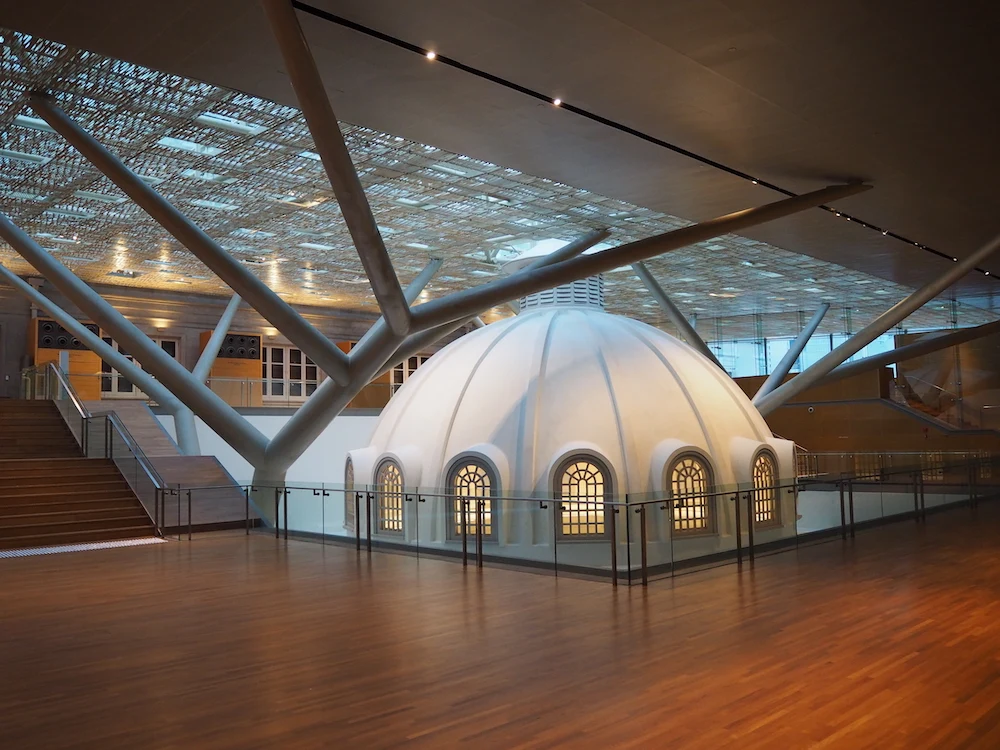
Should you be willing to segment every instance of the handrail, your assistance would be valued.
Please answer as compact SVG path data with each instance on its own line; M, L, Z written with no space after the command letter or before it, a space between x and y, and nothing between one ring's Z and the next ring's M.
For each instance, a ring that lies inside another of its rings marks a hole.
M86 419L91 418L91 414L77 393L66 375L58 365L54 362L48 362L46 370L54 374L61 386L65 389L81 418Z
M136 458L139 464L143 469L156 488L160 490L167 489L167 485L151 463L136 441L122 421L116 412L112 411L105 414L109 422L113 425Z

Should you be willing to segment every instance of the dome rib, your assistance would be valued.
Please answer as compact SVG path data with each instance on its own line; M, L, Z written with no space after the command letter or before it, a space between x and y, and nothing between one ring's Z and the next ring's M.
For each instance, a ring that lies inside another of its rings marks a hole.
M513 488L518 490L523 489L527 490L536 486L537 468L537 457L534 448L537 444L539 415L541 411L542 394L552 341L552 334L557 320L564 315L564 310L555 309L549 317L542 343L538 372L534 393L534 398L529 416L527 395L522 400L523 410L518 436L517 451L518 456L531 456L530 475L512 481L527 481L528 485L524 488ZM530 415L531 451L525 451L525 434L528 428L528 419ZM543 309L540 314L546 314L547 310ZM522 473L525 468L521 467Z
M527 316L523 317L518 316L489 343L470 370L460 391L448 421L441 447L442 454L439 462L444 470L444 463L450 442L453 429L466 394L484 360L490 355L496 346L512 332L531 319Z
M621 492L621 486L629 486L628 479L630 477L628 453L626 442L626 435L622 421L617 397L607 360L604 354L604 349L607 342L599 330L599 326L590 326L589 331L596 344L595 353L601 369L613 410L619 446L623 476L619 478L619 487L613 488L616 493Z
M615 316L616 325L634 337L651 350L673 377L677 386L683 394L688 407L698 424L706 443L706 447L710 455L716 455L716 450L712 438L699 410L685 384L662 351L649 340L633 325L625 324L628 319Z

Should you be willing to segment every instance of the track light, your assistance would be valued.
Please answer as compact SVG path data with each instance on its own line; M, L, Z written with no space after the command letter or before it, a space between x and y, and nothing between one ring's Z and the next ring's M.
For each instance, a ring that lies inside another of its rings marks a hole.
M556 98L552 100L552 104L557 107L561 106L562 102L561 98Z
M427 51L425 55L427 59L432 60L436 59L437 55L435 51Z

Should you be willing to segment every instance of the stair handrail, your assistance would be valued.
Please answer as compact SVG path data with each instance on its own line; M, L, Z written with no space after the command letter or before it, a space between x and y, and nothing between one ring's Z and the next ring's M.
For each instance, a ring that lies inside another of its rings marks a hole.
M54 362L47 363L46 372L51 372L62 387L67 393L71 401L82 419L88 419L92 416L84 403L75 390L75 389L64 371Z
M108 421L112 425L135 456L139 464L158 490L169 489L167 485L121 419L117 412L111 411L104 414Z

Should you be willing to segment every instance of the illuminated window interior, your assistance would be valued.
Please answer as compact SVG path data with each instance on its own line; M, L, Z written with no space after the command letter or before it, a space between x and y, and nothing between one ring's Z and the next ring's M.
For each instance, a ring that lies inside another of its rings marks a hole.
M607 481L605 472L591 460L585 458L571 459L559 473L556 488L562 513L561 532L563 536L581 537L602 535L605 531L604 504L607 500L606 495Z
M453 468L450 483L454 497L453 506L454 519L453 530L454 536L461 537L463 529L462 507L467 507L465 522L467 535L472 536L476 534L478 521L477 510L477 500L482 498L482 537L492 538L494 533L492 497L495 490L495 483L486 467L477 461L466 461Z
M754 487L753 496L755 525L773 525L779 522L777 503L776 474L774 459L770 453L762 452L755 459L753 467L753 483Z
M346 529L354 529L356 525L356 514L354 484L354 470L352 458L348 457L345 464L344 481L345 524Z
M403 478L399 468L393 461L389 460L381 463L376 476L376 483L378 491L378 529L382 532L401 534L403 530Z
M673 464L670 474L670 491L673 502L673 530L678 533L704 531L710 528L710 507L708 495L711 486L709 469L701 458L689 455L681 457Z

